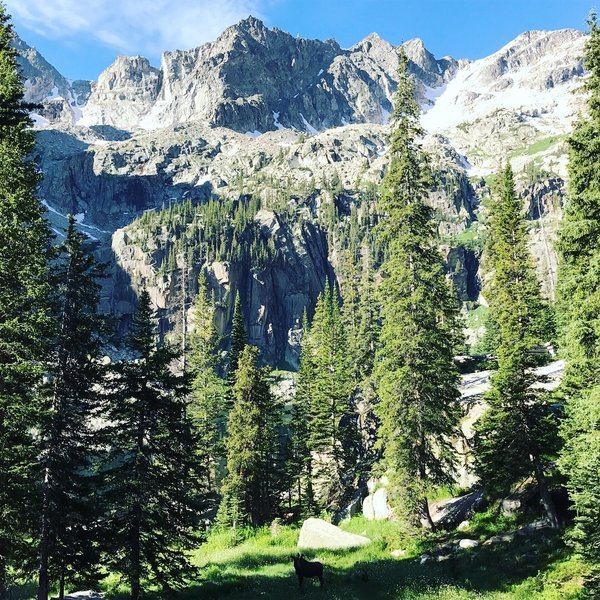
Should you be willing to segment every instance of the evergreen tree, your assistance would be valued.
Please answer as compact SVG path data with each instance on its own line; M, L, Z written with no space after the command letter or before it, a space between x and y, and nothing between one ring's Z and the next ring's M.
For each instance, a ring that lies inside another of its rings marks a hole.
M357 442L357 417L352 398L353 384L351 376L351 362L348 353L348 342L341 316L337 292L326 286L323 296L317 304L308 342L309 353L303 353L304 364L300 367L312 375L312 383L310 390L310 410L307 443L312 456L311 463L311 476L314 483L318 483L319 490L315 492L317 508L339 508L353 482Z
M189 367L193 378L190 411L190 415L198 432L198 461L206 470L208 492L217 491L220 464L224 458L224 442L226 411L226 382L218 376L219 366L219 340L214 321L215 306L209 297L205 276L202 272L199 279L199 288L194 311L194 329L190 337L191 352L189 358Z
M41 431L42 503L40 541L40 565L38 598L47 600L51 574L58 579L60 600L64 597L65 580L75 578L80 581L96 581L99 556L97 545L97 524L100 510L96 503L97 483L92 475L95 469L93 454L95 433L92 427L92 419L98 416L100 408L98 386L102 382L103 369L100 363L101 337L104 330L104 320L97 312L100 290L97 280L103 276L103 270L84 249L85 236L76 230L75 219L70 216L65 242L59 247L58 258L53 275L57 329L53 340L49 372L51 380L45 401L49 405L48 416Z
M314 349L310 339L308 317L305 309L302 323L303 333L297 382L295 395L291 413L290 427L291 435L291 467L292 479L295 483L300 510L302 515L309 516L316 512L312 482L312 459L308 441L309 425L311 414L311 401L315 387L315 367L313 359Z
M239 359L244 348L247 343L247 336L244 322L243 313L239 291L235 294L234 309L230 337L229 372L229 379L232 385L235 379L234 375L238 365Z
M195 455L197 443L187 414L185 400L188 392L187 377L174 374L171 368L179 353L169 346L156 347L154 316L148 291L142 290L128 343L128 350L136 357L116 365L110 392L110 402L107 414L109 425L106 432L111 444L104 473L108 544L106 563L127 580L131 588L131 600L139 600L144 581L160 585L165 591L184 584L193 573L187 554L197 541L194 534L201 506L199 492L201 488L200 475Z
M498 328L499 346L497 350L498 368L491 381L491 389L485 397L489 407L476 425L476 463L482 482L493 492L508 492L512 484L524 477L533 475L538 485L549 521L555 527L559 526L544 470L545 459L557 451L557 418L545 395L532 388L534 381L530 368L534 366L532 347L540 341L535 327L537 318L543 306L539 284L527 246L527 231L521 204L515 193L512 168L508 164L502 174L499 192L490 205L489 230L486 245L486 266L491 275L486 296L490 299L490 314Z
M36 386L40 380L50 325L48 304L47 263L51 235L43 216L44 210L36 196L39 177L35 163L31 157L35 141L23 96L23 83L17 66L15 49L11 45L14 33L4 6L0 3L0 516L0 600L7 597L8 571L18 565L19 551L30 546L33 529L37 527L39 508L32 505L39 497L33 486L37 476L36 470L38 449L32 435L40 427L43 407L35 397Z
M270 392L265 370L257 367L258 349L252 346L246 346L240 355L233 388L234 404L228 419L228 436L226 440L227 456L227 472L222 485L222 499L218 519L221 523L233 527L262 525L271 520L278 506L282 490L278 488L279 474L278 428L280 417L279 408Z
M386 259L382 267L383 278L379 288L382 324L376 368L379 402L377 412L380 421L379 442L384 451L384 461L391 474L392 501L414 522L420 513L433 528L427 497L431 487L452 482L453 454L449 439L456 431L460 414L458 403L458 375L453 362L453 349L457 343L458 311L456 298L444 276L442 259L438 250L432 210L425 202L431 182L428 162L418 143L423 134L419 124L420 109L414 97L414 85L408 73L408 58L401 51L399 63L399 81L393 113L389 168L384 180L379 210L383 217L379 226L379 241L386 250Z
M561 468L567 476L570 495L575 504L576 514L575 538L580 552L596 566L589 584L592 595L600 589L600 535L598 525L600 518L600 484L598 480L600 469L600 273L598 269L600 258L600 131L600 30L597 23L596 14L592 12L588 21L590 33L586 48L585 64L591 75L584 86L589 93L587 115L579 120L569 140L568 199L559 236L558 316L561 338L561 349L566 361L566 370L562 388L565 399L566 417L563 434L565 444L560 463Z

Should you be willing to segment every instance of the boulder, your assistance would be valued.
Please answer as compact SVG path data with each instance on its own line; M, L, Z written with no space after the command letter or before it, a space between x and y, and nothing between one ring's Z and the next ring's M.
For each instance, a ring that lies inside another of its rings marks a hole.
M479 542L477 540L469 539L461 539L458 544L459 548L464 549L470 549L479 546Z
M300 533L298 543L298 548L309 549L341 549L357 547L369 544L372 541L366 537L346 532L338 527L318 518L308 518L303 524Z
M64 598L64 600L104 600L106 596L104 596L98 592L88 590L88 591L75 592L67 595Z
M363 516L369 520L385 520L390 518L391 512L388 502L387 489L383 487L381 487L366 497L363 503Z
M484 501L483 491L478 490L468 494L458 497L430 503L430 511L433 522L438 526L447 529L455 528L474 512L481 507ZM423 525L426 526L426 522L422 520Z
M391 551L391 556L395 558L399 558L405 556L407 552L403 549L398 549Z
M341 509L337 512L332 520L335 525L343 521L348 520L359 513L361 508L361 496L359 491L350 501L345 507Z
M382 487L374 492L373 496L373 502L374 516L375 520L384 520L390 518L390 509L388 504L387 489Z
M373 494L370 494L364 499L362 508L363 516L368 520L375 520L375 514L373 504Z

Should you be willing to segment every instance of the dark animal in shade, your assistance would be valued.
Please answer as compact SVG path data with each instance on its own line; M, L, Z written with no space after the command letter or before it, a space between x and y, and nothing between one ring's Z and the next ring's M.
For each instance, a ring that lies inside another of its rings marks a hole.
M302 555L299 554L293 557L294 568L299 581L300 588L301 588L305 577L311 578L314 577L318 577L321 586L323 586L323 564L319 562L312 562L305 560Z

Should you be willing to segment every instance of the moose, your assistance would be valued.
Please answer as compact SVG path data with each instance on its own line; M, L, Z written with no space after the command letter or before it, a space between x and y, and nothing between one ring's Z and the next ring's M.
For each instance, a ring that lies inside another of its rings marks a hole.
M302 588L303 581L305 577L311 578L317 576L322 587L324 582L323 577L323 564L319 562L313 562L307 561L300 553L296 556L292 557L295 571L299 581L299 586Z

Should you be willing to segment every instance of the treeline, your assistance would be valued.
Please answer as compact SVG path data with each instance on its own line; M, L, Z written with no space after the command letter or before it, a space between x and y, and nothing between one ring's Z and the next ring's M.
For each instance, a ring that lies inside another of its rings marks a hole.
M55 246L35 191L40 178L31 157L34 141L6 12L0 7L0 559L0 600L8 599L10 586L38 575L38 600L47 600L50 590L94 585L110 572L120 573L135 600L150 586L168 593L196 577L189 551L202 542L204 517L220 527L256 527L274 520L341 511L372 472L389 474L392 507L410 530L435 529L428 502L437 487L452 483L459 456L453 444L462 414L455 354L462 345L460 306L444 274L433 210L425 202L434 183L428 158L420 146L424 134L406 57L401 51L387 173L380 191L368 201L369 211L351 214L342 259L348 262L344 281L327 284L310 318L304 315L301 357L294 402L286 406L275 394L258 350L247 344L241 298L236 296L231 335L224 345L215 328L215 303L201 274L185 362L170 344L159 345L150 295L143 289L121 361L112 363L102 357L108 321L98 313L100 266L90 257L71 217L64 242ZM561 258L557 325L568 370L558 399L534 384L533 368L550 323L527 246L527 229L509 165L503 169L491 203L485 261L498 368L486 397L488 408L476 426L473 455L480 481L490 498L501 497L523 479L535 479L550 526L564 527L551 493L552 465L556 459L578 513L571 538L594 568L587 588L598 589L600 485L599 307L600 167L600 33L592 16L587 53L590 116L579 123L570 141L570 195L559 243ZM274 250L252 219L262 204L250 197L195 206L188 202L145 215L137 222L156 237L177 230L205 255L258 262ZM346 235L330 213L330 235ZM383 251L374 257L365 229Z

